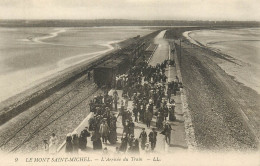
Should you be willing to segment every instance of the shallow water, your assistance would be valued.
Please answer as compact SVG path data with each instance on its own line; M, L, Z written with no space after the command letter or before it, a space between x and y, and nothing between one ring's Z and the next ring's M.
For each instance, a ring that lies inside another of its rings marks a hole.
M111 44L139 35L143 36L153 31L149 29L141 27L92 27L76 28L0 28L0 86L1 90L0 95L0 102L45 80L50 76L69 67L77 64L83 61L89 61L93 60L104 53L113 49L114 49Z
M199 41L199 43L215 51L228 55L231 60L236 63L231 63L227 61L223 61L223 62L219 64L227 73L233 76L236 80L253 89L260 94L260 33L260 28L246 28L242 29L238 29L216 30L205 30L193 31L184 33L184 36L197 45Z

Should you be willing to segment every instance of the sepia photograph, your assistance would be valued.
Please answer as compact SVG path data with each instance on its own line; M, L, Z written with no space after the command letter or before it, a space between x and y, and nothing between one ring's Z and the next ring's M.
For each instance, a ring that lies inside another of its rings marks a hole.
M107 165L150 165L220 166L260 166L260 0L254 0L0 0L0 153L1 163L6 166L33 165L61 166L80 165L88 166Z

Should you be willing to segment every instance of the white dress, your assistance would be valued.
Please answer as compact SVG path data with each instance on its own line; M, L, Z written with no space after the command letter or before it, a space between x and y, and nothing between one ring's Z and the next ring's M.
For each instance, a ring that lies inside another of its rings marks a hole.
M49 153L53 154L57 152L58 140L56 136L52 137L54 136L51 136L50 140L49 143L50 141L49 148Z

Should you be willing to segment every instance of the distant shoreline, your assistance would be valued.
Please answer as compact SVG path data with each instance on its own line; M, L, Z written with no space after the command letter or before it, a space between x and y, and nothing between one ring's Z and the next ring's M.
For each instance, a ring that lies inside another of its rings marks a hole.
M223 26L229 27L233 27L237 26L240 27L253 27L260 26L260 22L258 21L214 21L196 20L192 21L182 20L139 20L117 19L90 19L74 20L64 19L42 20L18 20L12 19L14 20L1 20L0 25L0 27L55 27L83 27L106 26L159 26L194 26L221 27L225 27Z

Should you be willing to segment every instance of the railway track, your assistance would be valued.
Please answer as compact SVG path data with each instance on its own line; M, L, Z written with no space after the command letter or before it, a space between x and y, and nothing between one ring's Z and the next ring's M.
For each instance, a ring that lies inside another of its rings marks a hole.
M10 141L15 137L17 133L18 133L28 125L34 120L47 110L49 108L58 101L64 97L77 88L78 88L79 85L83 83L83 81L79 83L75 86L75 87L71 89L56 99L47 106L45 107L31 119L27 122L19 129L10 137L3 143L0 146L0 148L7 144Z
M23 125L3 143L0 146L0 148L4 148L3 147L8 145L9 142L14 141L16 141L12 139L15 139L19 133L23 133L26 128L28 127L35 126L31 123L37 123L37 120L43 120L39 117L42 115L48 110L55 104L59 102L63 101L64 103L61 104L58 108L51 112L48 116L44 118L45 120L34 128L31 133L27 134L27 136L20 142L13 147L14 146L10 146L13 148L8 147L9 151L10 152L14 152L21 148L25 143L29 141L38 133L63 116L64 115L69 112L75 108L84 101L88 99L91 95L95 93L97 90L96 88L92 89L90 94L86 95L82 100L71 105L70 103L72 103L73 99L77 99L76 96L78 96L81 92L82 84L86 83L86 79L85 79L81 81L71 89L67 91L39 111L39 112ZM70 96L69 95L74 92L75 94L69 97L68 98L65 102L63 100L66 96ZM83 88L88 86L93 83L91 82L83 86ZM66 107L68 108L63 108Z
M44 129L55 121L57 120L67 113L72 110L79 105L84 101L86 100L96 92L95 88L91 93L92 94L88 95L82 100L75 104L69 109L64 112L51 120L47 123L46 122L42 123L39 127L36 128L36 130L34 130L34 132L29 135L20 143L16 146L10 151L8 152L15 152L17 150L27 142L32 139L34 135L35 135L40 131ZM52 114L48 117L50 118L54 115ZM57 112L53 113L56 114L56 113ZM61 106L62 107L65 105Z

